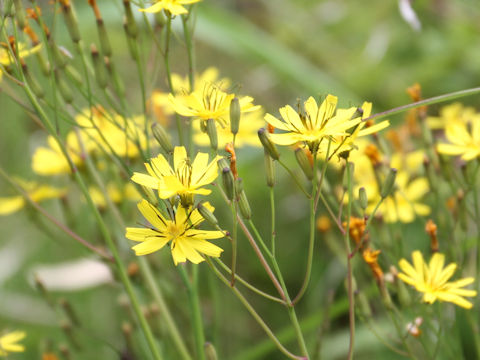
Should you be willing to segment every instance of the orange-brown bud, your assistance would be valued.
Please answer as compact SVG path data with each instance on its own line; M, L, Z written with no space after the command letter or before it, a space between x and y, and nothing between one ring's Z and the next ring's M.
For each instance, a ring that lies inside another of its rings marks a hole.
M379 255L381 251L379 250L373 250L370 248L368 248L363 251L362 256L364 260L370 268L378 284L382 284L383 282L383 277L384 275L382 270L378 263L378 255Z
M272 134L273 132L274 134L275 127L273 125L269 124L267 124L267 129L268 133Z
M351 239L358 245L360 244L364 235L366 224L365 219L361 218L354 217L350 217L349 230L349 234ZM344 221L343 226L346 230L347 225L346 221L345 223Z
M425 229L425 230L430 237L431 241L431 248L432 252L438 252L439 248L439 245L437 235L437 225L432 221L434 220L429 219L426 224Z
M225 151L227 151L230 155L230 168L235 179L239 178L238 177L238 173L237 171L236 160L237 162L235 151L233 144L234 143L227 143L225 147Z
M365 155L369 158L372 163L373 166L378 166L381 162L382 159L379 151L377 147L373 144L368 144L364 151Z

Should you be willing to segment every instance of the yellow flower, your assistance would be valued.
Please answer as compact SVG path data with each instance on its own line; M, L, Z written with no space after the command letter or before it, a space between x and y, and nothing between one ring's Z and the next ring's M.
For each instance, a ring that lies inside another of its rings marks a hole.
M420 251L415 251L412 253L413 267L409 262L404 259L400 260L399 265L403 273L399 273L398 277L407 284L414 286L416 290L424 294L423 301L430 304L436 301L436 300L450 302L467 309L471 308L472 304L463 297L473 297L477 295L477 291L462 288L474 282L474 277L465 278L452 282L447 282L453 275L458 265L452 262L444 268L445 256L439 253L435 253L427 266Z
M265 120L274 127L287 132L279 134L271 134L270 137L273 142L280 145L291 145L300 142L305 143L313 154L318 151L320 143L325 139L327 143L330 138L334 142L336 138L348 135L346 131L361 122L361 118L352 119L357 109L355 106L348 109L336 109L338 98L332 95L328 95L319 107L312 96L304 102L304 111L298 112L288 105L279 109L279 111L284 121L282 121L269 114L265 115Z
M40 175L51 175L66 174L70 173L70 167L67 160L61 150L60 147L56 141L52 136L48 136L47 141L49 147L40 147L35 150L32 161L32 167L34 172ZM83 164L83 160L81 156L82 150L78 140L77 134L73 132L67 133L66 144L67 150L71 159L76 166ZM91 145L85 141L87 139L81 138L85 148L85 152L91 150Z
M9 66L15 62L15 58L12 56L11 51L8 45L4 43L0 43L0 64L5 67ZM16 57L21 59L39 51L41 47L41 44L29 49L25 48L28 46L26 44L19 42L18 45L18 51L16 51ZM0 68L0 80L1 82L3 72ZM16 43L12 43L13 47Z
M175 195L179 195L184 205L193 203L193 194L208 195L212 191L201 187L209 184L215 180L218 175L217 166L217 162L221 157L217 156L209 163L209 158L208 154L199 152L192 163L188 157L185 147L175 147L173 156L174 168L172 169L167 160L160 154L155 158L151 159L150 164L144 163L149 175L135 172L131 180L146 187L157 189L160 198L165 199L169 198Z
M373 124L372 120L369 121L361 121L358 125L354 127L352 132L348 134L334 138L333 141L334 145L330 145L330 154L334 153L339 154L345 151L350 151L355 149L357 145L357 138L359 138L373 134L384 129L390 125L388 119L377 124ZM368 102L365 102L360 109L361 119L366 119L371 115L372 103ZM328 140L320 144L319 152L326 153L329 147Z
M158 120L163 124L165 124L164 115L173 115L175 112L169 100L169 94L158 90L152 92L151 101L154 113ZM195 86L192 92L202 92L206 84L217 83L222 84L222 87L228 87L230 84L230 80L226 78L219 79L219 72L217 68L213 67L210 67L201 73L195 76ZM180 74L172 73L172 86L176 93L178 98L182 96L187 96L191 92L189 82L188 76L182 77Z
M26 347L17 343L26 337L26 333L21 331L15 331L6 334L0 337L0 356L7 356L9 352L24 352Z
M177 96L169 95L169 99L175 111L182 116L191 117L203 120L214 119L222 125L227 127L230 108L230 104L235 95L224 92L218 85L211 83L205 83L201 85L201 90L197 90L186 96L178 95ZM253 98L246 96L239 98L240 107L242 113L254 111L260 109L260 106L256 106L252 104Z
M448 124L445 129L445 135L450 144L443 143L436 146L439 153L453 156L457 155L461 155L461 159L465 161L470 161L480 156L480 118L476 121L472 122L470 128L472 129L469 131L467 122L453 122Z
M449 124L454 122L459 123L472 123L479 120L480 114L476 114L474 107L464 107L460 102L456 102L443 107L440 110L440 116L436 117L432 116L427 117L427 122L428 126L432 129L443 129Z
M257 134L258 130L265 125L262 116L257 112L251 112L253 113L248 113L242 116L240 122L239 130L235 138L235 148L246 146L262 147ZM225 145L233 141L233 135L230 130L230 123L224 126L218 122L216 122L218 141L219 148L224 148ZM193 138L195 143L200 146L210 146L210 140L207 134L201 131L201 122L196 122L193 127L194 129L194 136Z
M36 202L53 198L58 198L62 197L66 195L66 188L59 189L48 185L44 185L33 182L29 182L18 179L16 179L17 183L24 189L32 200ZM4 197L0 198L0 215L8 215L14 213L24 207L26 202L25 198L21 195L16 195L18 196Z
M151 13L155 13L164 10L169 12L173 15L179 15L188 13L187 9L181 5L185 5L195 3L202 0L156 0L154 5L144 9L139 9L139 11Z
M126 228L126 237L131 240L141 242L141 243L132 247L137 256L149 254L159 250L170 242L171 252L175 265L187 261L197 264L205 260L201 254L218 258L223 250L219 247L207 241L207 239L216 239L224 237L223 231L212 231L196 229L203 219L197 209L193 210L188 210L183 207L178 208L172 220L167 219L151 204L148 201L144 200L138 204L138 208L142 214L151 224L153 228ZM203 204L211 211L215 210L209 203Z
M139 124L143 124L143 117L137 117L130 119L126 119L117 114L110 115L106 113L104 109L99 106L92 108L92 111L85 109L75 117L77 124L81 127L82 137L85 146L91 151L93 150L100 153L106 152L111 154L111 148L118 156L134 158L139 155L139 149L137 145L134 141L137 141L142 148L145 147L146 141L145 134ZM92 112L92 119L89 118Z

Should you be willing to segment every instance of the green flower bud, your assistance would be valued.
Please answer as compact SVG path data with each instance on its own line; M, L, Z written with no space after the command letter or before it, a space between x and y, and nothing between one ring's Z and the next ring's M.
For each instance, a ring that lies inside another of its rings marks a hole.
M132 38L136 38L138 34L138 30L130 4L130 0L124 0L123 3L125 11L125 17L126 29L125 29L128 36L128 37Z
M39 99L43 98L45 94L42 88L36 80L31 74L28 69L27 65L23 63L22 66L22 70L26 80L32 91Z
M203 202L199 202L201 203L198 203L197 208L202 217L207 221L214 226L218 225L218 221L214 215L208 208L203 205Z
M392 168L391 168L389 173L384 183L383 184L381 191L381 195L382 199L384 199L389 196L392 192L394 188L397 171L396 169Z
M239 130L239 126L241 115L241 108L239 103L239 99L236 97L234 97L231 102L230 107L230 123L231 133L235 135L236 134L237 134Z
M14 0L15 12L15 16L17 20L19 26L22 30L25 27L26 23L25 12L21 0Z
M242 178L239 178L235 179L235 192L237 196L237 201L239 196L243 191L243 182Z
M280 155L279 154L277 149L275 145L270 139L265 129L266 128L262 128L258 130L258 136L264 148L274 160L278 160Z
M100 42L100 46L102 51L102 54L107 57L111 57L112 53L112 51L110 43L106 29L103 19L99 18L98 20L97 18L97 29Z
M220 171L221 171L226 167L228 167L229 169L230 165L229 162L224 158L222 158L217 161L217 165Z
M209 137L210 141L210 145L212 149L216 151L218 148L218 138L215 120L210 118L206 122L206 131Z
M275 168L274 161L267 151L267 150L264 149L264 158L265 164L266 178L267 186L272 187L275 185Z
M62 5L62 9L67 29L71 38L74 43L79 43L81 39L81 38L78 26L78 22L72 7L69 2L63 2Z
M295 151L295 156L297 161L299 165L306 177L310 180L314 179L313 178L314 172L313 174L313 169L307 156L302 148L298 147Z
M364 187L361 187L359 190L359 195L358 193L360 206L364 211L367 208L368 204L368 199L366 191Z
M244 219L249 220L251 217L251 209L248 200L244 191L242 191L239 196L238 199L238 203L240 211L241 214Z
M138 59L138 54L134 37L130 36L129 31L129 26L126 18L125 17L123 25L127 40L127 44L129 51L132 60L137 61Z
M97 83L100 88L105 89L107 85L107 79L104 67L104 64L100 58L100 55L95 45L93 43L91 46L91 54L94 67L95 76Z
M66 84L61 77L60 71L57 68L54 73L55 74L55 78L57 85L59 91L65 102L68 104L72 103L73 99L72 91L70 89Z
M210 342L206 342L204 346L206 360L216 360L218 359L216 351L214 346Z
M234 188L234 178L232 173L229 167L227 166L222 169L222 177L223 185L226 195L229 200L233 200L235 191Z
M162 125L156 122L152 124L151 128L154 136L157 141L165 152L170 154L174 152L174 148L171 142L170 136L166 131Z

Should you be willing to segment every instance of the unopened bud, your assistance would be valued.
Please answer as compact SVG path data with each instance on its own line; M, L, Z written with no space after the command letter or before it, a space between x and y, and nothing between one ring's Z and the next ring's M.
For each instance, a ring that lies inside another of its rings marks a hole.
M15 12L15 16L17 20L19 26L22 30L25 27L26 23L25 12L21 0L14 0Z
M94 66L95 77L98 85L100 88L105 89L107 85L107 80L105 71L104 64L96 47L93 43L91 46L91 53L92 59Z
M244 219L249 220L250 220L252 214L251 213L251 209L248 200L246 196L245 191L242 191L238 197L238 203L241 215L242 215Z
M267 151L265 149L264 152L264 156L265 166L266 178L267 186L272 187L275 185L275 172L274 161Z
M238 199L238 196L242 193L244 189L243 188L243 182L242 178L238 178L236 179L235 180L235 185L234 183L235 188L235 192Z
M39 98L43 98L45 94L42 88L36 80L31 74L26 64L22 62L22 70L26 80L30 87L33 93Z
M81 39L81 38L78 26L78 22L74 12L70 3L71 2L63 1L62 4L62 11L64 15L66 26L71 38L74 43L79 43Z
M136 23L133 14L130 3L130 0L124 0L123 3L125 11L126 23L126 32L128 36L132 38L136 38L138 34L138 31Z
M226 159L222 157L222 158L217 161L217 165L219 170L221 171L226 167L230 168L230 165Z
M209 137L210 141L210 145L212 149L216 151L218 148L218 138L216 126L216 123L214 119L210 118L211 119L206 120L206 131Z
M311 165L310 161L307 156L305 152L302 148L298 147L295 151L295 156L297 161L299 165L306 177L310 180L312 180L314 175L312 166Z
M396 169L392 168L391 168L383 185L381 191L381 195L382 199L384 199L389 196L392 192L394 188L397 171Z
M137 61L138 59L138 54L136 45L134 37L130 36L129 29L129 25L127 20L125 17L123 25L127 40L127 44L129 51L132 60Z
M166 131L162 125L156 122L152 124L151 129L152 127L152 132L155 138L165 152L171 154L174 150L173 146L171 142L170 136Z
M359 199L360 207L364 210L367 208L368 204L368 199L366 191L364 187L361 187L359 190Z
M234 97L231 102L230 105L230 123L231 133L234 134L234 135L238 133L239 129L239 125L241 116L241 108L239 103L239 99L236 97Z
M213 344L209 342L206 342L204 346L206 360L216 360L218 359L217 354L215 348Z
M222 168L222 177L223 185L226 195L229 200L232 200L234 197L234 178L229 166Z
M264 148L274 160L278 160L280 155L279 154L277 149L275 145L271 140L267 134L265 128L262 128L258 130L258 136Z
M97 27L101 50L103 55L107 57L111 57L112 53L111 46L103 19L99 18L101 19L97 19Z
M200 202L199 204L198 202L197 208L202 217L207 221L214 226L218 224L218 221L214 215L203 203L204 202Z
M72 93L70 89L66 84L61 77L60 71L57 68L54 73L55 73L55 78L57 85L59 91L65 102L68 104L72 103L73 99L73 97Z

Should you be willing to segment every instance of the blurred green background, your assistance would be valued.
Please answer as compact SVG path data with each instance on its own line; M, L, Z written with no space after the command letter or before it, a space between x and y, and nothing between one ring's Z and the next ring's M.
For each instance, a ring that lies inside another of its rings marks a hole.
M201 71L210 66L218 66L222 77L229 77L241 93L250 95L269 112L276 115L279 107L310 96L339 95L341 105L359 105L366 100L373 102L375 113L410 102L404 90L415 82L422 84L424 98L479 85L480 48L478 44L480 29L478 1L419 0L412 3L422 29L417 30L401 16L398 2L375 0L369 1L205 0L196 7L195 45L197 70ZM55 264L90 256L87 252L28 208L17 214L0 218L0 329L24 329L28 334L25 353L11 355L10 359L39 359L45 349L58 349L58 343L70 344L59 326L64 314L50 307L33 285L33 275L38 265ZM348 349L348 315L343 283L345 269L341 262L334 258L321 238L317 242L311 287L298 308L300 319L306 321L306 340L313 345L324 327L320 352L325 359L343 359ZM202 296L207 338L215 342L220 359L281 359L262 331L226 288L211 285L217 280L207 274L206 265L202 264ZM75 333L82 350L71 359L118 359L125 346L120 324L129 319L129 313L120 306L122 291L118 284L108 283L84 290L51 292L53 298L67 297L81 317L82 327ZM299 288L304 271L308 233L308 204L282 170L278 168L277 211L279 260L289 288L294 292ZM4 77L0 87L0 166L12 175L28 179L39 179L31 170L31 156L36 146L45 142L45 135L6 94L12 91L25 101L19 89ZM100 5L114 50L114 58L127 86L127 100L140 114L142 107L135 65L129 57L122 25L123 8L120 1L100 1ZM239 166L255 216L262 231L267 235L269 224L268 194L264 183L262 151L249 149L238 151ZM188 315L186 293L166 250L152 257L160 283L189 344ZM396 355L384 347L360 321L356 346L356 359L381 358L395 359ZM239 272L261 288L271 289L267 279L254 261L250 246L243 240L239 252ZM74 230L87 239L97 239L99 235L94 220L79 197L74 194L75 206ZM254 299L254 303L275 331L284 335L289 321L280 306ZM98 42L92 13L85 1L74 1L85 46ZM175 21L175 31L178 35L172 44L171 64L174 72L186 74L187 61L181 38L180 22ZM155 68L151 39L144 30L140 41L148 72ZM59 13L54 34L58 43L75 54ZM147 76L147 91L167 88L161 65L159 75L154 82ZM59 220L66 221L61 203L54 200L43 205ZM55 17L50 1L42 1L42 8L48 24ZM150 358L141 337L136 333L141 360ZM14 195L13 189L2 180L0 196ZM380 318L377 325L380 332L393 330L384 318ZM126 239L123 244L126 260L136 261L128 249L130 245ZM414 224L402 230L417 234L420 228ZM478 105L478 96L465 99L465 103ZM49 90L49 82L39 74L37 79ZM295 349L295 342L286 334L286 345ZM124 212L135 215L135 205L131 203ZM402 115L390 119L395 125L403 121ZM228 212L219 200L217 212ZM333 294L333 305L327 310L329 294ZM124 229L113 229L117 236L122 237ZM329 309L331 317L330 321L322 321ZM293 153L287 161L294 166ZM221 245L227 249L228 242L222 239ZM161 346L169 353L168 342ZM35 69L35 59L27 61ZM139 27L143 24L138 12ZM371 293L378 295L372 286ZM223 256L228 259L228 249Z

